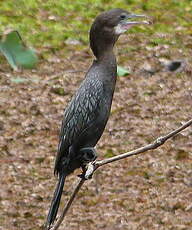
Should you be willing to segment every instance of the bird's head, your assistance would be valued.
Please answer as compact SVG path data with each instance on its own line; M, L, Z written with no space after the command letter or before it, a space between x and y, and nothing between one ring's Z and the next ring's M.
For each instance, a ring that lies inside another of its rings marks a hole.
M95 20L92 25L90 32L90 44L95 56L97 56L99 51L99 47L103 48L108 45L114 45L120 35L124 33L130 28L135 25L144 24L149 24L149 22L147 21L142 21L137 19L141 18L146 17L145 15L133 14L128 12L128 11L121 9L113 9L108 11L104 12L97 16Z

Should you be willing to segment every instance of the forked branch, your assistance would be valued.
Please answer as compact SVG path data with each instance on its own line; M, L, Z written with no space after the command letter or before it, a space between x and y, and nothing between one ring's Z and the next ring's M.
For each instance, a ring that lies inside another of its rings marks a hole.
M150 150L155 149L164 144L165 142L191 125L192 125L192 119L190 120L178 128L164 136L162 136L158 138L152 143L140 148L136 149L132 151L121 154L110 158L99 161L93 162L88 164L87 166L87 170L85 173L85 179L81 179L78 182L70 198L63 209L61 214L60 216L50 230L57 230L64 219L75 197L83 184L84 184L86 178L87 179L89 179L93 174L95 170L104 165L116 161L135 155L137 155Z

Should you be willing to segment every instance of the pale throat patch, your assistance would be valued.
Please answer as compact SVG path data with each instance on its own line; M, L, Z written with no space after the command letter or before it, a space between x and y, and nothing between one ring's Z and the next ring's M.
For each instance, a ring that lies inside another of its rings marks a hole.
M119 35L127 31L128 28L124 28L122 25L118 24L118 25L114 27L115 31L115 34Z

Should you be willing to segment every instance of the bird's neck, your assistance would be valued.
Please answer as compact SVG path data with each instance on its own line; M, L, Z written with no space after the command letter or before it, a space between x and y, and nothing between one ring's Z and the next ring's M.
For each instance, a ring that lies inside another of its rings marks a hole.
M105 67L108 68L116 67L116 58L113 51L113 47L106 47L100 52L99 52L96 58L97 58L97 62L101 65L107 66Z
M116 81L117 71L117 69L116 58L113 52L113 49L106 49L102 54L98 56L96 62L99 67L99 68L102 73L101 72L100 77L107 88L110 88L110 92L111 94L114 90Z
M96 58L96 61L94 62L96 67L100 73L98 76L102 81L110 86L111 85L115 85L116 80L117 70L116 58L114 54L113 49L115 43L113 42L109 42L107 43L106 41L102 40L102 42L97 42L100 40L98 39L96 40L92 39L90 45L91 43L91 48Z
M106 59L115 59L114 53L113 52L113 48L117 39L112 37L108 38L102 36L101 37L99 33L90 33L90 46L92 50L93 54L94 54L98 61L103 62L101 61L106 61Z

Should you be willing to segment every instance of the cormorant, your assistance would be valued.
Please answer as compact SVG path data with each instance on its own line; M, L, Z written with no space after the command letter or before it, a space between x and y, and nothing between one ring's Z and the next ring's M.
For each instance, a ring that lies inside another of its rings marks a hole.
M145 21L131 21L131 19L144 16L130 13L122 9L113 9L102 13L95 19L91 27L90 34L90 46L94 55L96 58L87 73L84 79L65 111L60 133L60 137L54 172L58 176L59 180L55 192L47 218L46 226L49 229L56 217L60 202L66 176L72 173L76 169L82 167L87 163L95 160L97 156L95 149L94 149L104 130L109 117L116 81L117 73L117 66L115 56L113 52L113 48L120 35L125 32L134 25L141 24L149 24Z

